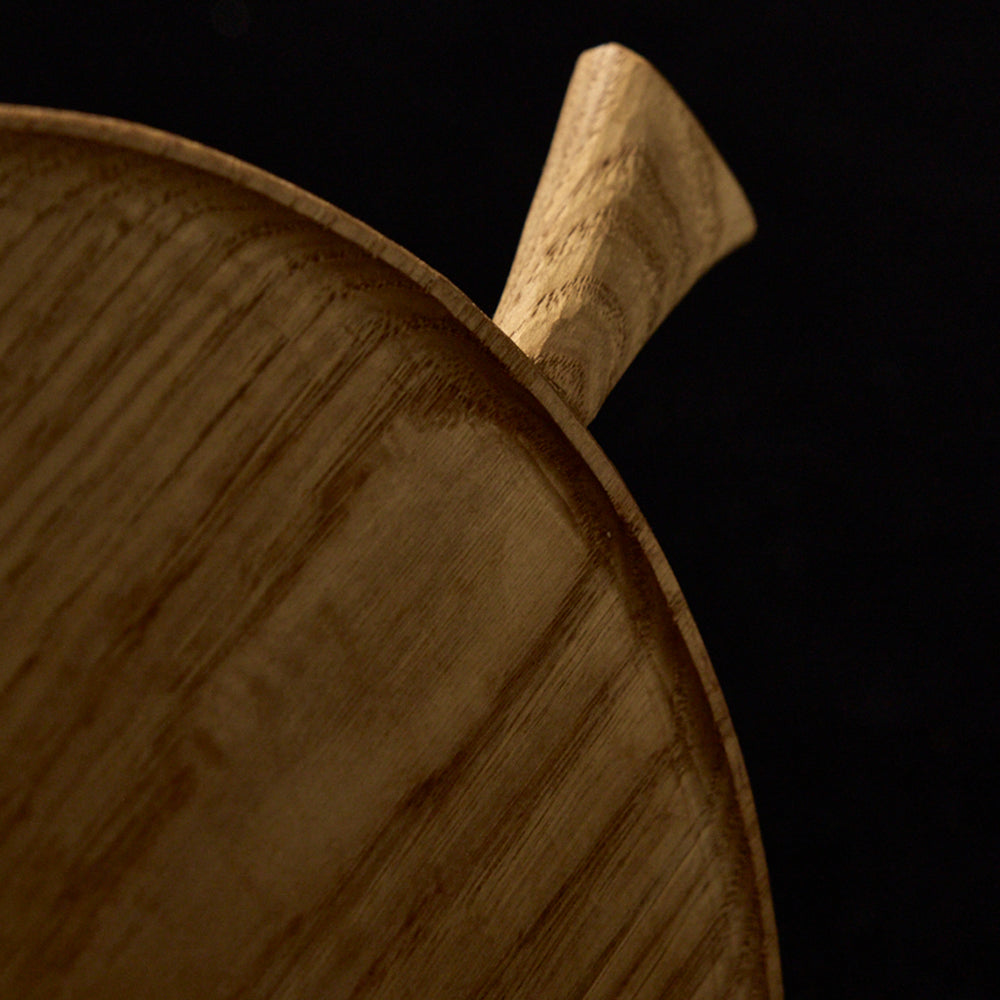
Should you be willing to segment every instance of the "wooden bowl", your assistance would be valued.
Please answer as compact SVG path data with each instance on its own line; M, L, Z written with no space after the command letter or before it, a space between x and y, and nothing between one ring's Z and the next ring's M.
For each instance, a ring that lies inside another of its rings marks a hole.
M623 483L583 426L644 339L702 269L752 233L752 218L737 185L677 96L645 62L609 45L581 57L496 325L427 265L330 205L225 155L145 128L78 114L15 107L0 110L0 995L5 997L590 998L781 996L779 961L765 866L744 765L709 661L670 569Z

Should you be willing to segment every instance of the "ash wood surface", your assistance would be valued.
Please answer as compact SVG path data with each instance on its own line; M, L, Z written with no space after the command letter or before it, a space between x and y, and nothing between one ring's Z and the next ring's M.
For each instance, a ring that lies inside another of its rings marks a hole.
M664 78L644 59L620 45L608 44L585 52L578 61L495 320L529 356L535 359L584 423L588 424L642 345L702 273L755 233L755 219L741 188L696 120Z
M155 132L77 115L8 108L0 112L0 996L9 997L687 997L780 995L780 977L765 867L743 766L708 660L669 568L612 467L532 364L454 288L409 255L330 206L231 159Z

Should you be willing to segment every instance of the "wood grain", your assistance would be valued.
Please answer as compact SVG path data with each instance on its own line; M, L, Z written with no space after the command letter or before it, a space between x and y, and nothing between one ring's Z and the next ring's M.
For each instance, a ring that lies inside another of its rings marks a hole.
M3 108L0 115L0 996L9 997L608 997L781 996L767 878L748 785L719 689L671 571L613 468L531 363L445 279L340 211L234 160L153 131L73 114Z
M578 61L495 320L543 370L584 423L588 423L644 343L701 274L755 233L755 219L742 190L701 127L668 83L644 59L620 45L608 44L585 52Z

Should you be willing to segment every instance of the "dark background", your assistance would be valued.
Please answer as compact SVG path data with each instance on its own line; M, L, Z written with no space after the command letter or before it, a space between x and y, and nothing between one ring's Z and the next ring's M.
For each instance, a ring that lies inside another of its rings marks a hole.
M743 184L759 216L760 236L708 275L669 318L610 397L591 430L628 483L680 579L727 696L754 789L768 857L789 997L996 997L1000 988L1000 838L994 817L998 764L995 606L998 564L998 343L992 291L998 285L997 20L995 5L838 3L480 4L439 0L392 9L383 4L246 0L137 2L127 4L5 3L0 38L0 100L98 112L154 125L235 154L334 202L419 255L491 313L499 297L576 54L593 44L616 39L658 65L698 116Z

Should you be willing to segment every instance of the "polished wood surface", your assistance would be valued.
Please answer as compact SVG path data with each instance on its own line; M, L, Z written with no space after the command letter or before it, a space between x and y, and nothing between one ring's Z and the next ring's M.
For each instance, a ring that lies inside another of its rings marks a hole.
M745 772L716 680L674 578L632 500L600 450L533 363L443 278L363 225L305 193L225 156L150 130L68 113L4 109L0 115L0 995L5 997L636 997L780 996L780 971L764 861Z
M753 235L757 224L742 190L702 128L672 88L649 63L623 46L608 44L585 52L579 59L568 90L544 170L523 231L512 269L494 319L541 368L584 422L588 424L640 348L702 273Z

